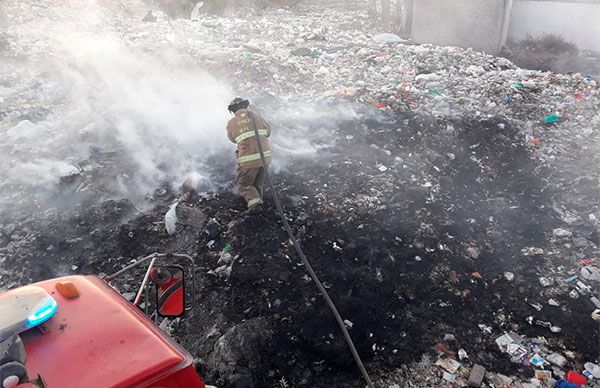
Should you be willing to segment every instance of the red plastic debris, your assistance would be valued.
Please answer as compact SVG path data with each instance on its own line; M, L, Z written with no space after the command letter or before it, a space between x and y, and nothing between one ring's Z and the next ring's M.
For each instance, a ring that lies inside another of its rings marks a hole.
M445 354L451 356L455 356L456 354L455 352L451 350L445 345L441 343L437 343L435 346L436 349Z
M383 108L387 105L386 104L385 102L377 101L379 102L375 102L373 105L378 108Z
M579 386L583 385L587 383L587 378L583 375L577 372L573 371L569 371L567 374L567 380Z
M533 138L535 139L531 140L531 143L536 146L540 144L541 144L541 140L538 138Z
M580 263L581 266L587 266L593 264L593 261L589 259L583 259L585 260L581 260Z
M574 94L574 98L578 101L580 101L584 98L583 97L579 92L575 92Z

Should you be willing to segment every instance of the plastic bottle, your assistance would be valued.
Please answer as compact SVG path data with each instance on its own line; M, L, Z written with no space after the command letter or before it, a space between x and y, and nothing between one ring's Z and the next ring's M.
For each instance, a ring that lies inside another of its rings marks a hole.
M596 364L589 362L588 362L584 364L585 369L592 373L593 377L597 379L600 379L600 366Z

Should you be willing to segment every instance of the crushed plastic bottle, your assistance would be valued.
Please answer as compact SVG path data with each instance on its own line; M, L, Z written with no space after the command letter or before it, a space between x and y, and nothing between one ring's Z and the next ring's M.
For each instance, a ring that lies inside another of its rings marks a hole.
M597 379L600 379L600 366L596 364L590 362L586 362L584 365L585 369L590 372L591 372L592 376Z

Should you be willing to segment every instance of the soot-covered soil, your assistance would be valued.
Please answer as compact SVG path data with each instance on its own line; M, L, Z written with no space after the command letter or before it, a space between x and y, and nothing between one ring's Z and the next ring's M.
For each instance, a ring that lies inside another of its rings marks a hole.
M586 298L570 299L565 284L543 288L538 281L539 276L563 276L554 272L565 258L523 254L522 248L548 246L552 230L563 225L552 209L552 193L545 169L534 162L528 149L517 140L517 130L501 120L443 122L428 118L401 114L392 118L375 117L345 123L335 130L336 142L312 159L299 159L273 175L288 217L303 248L344 318L351 322L350 332L370 371L380 375L420 360L423 354L435 355L434 346L451 333L456 338L445 342L451 351L466 350L471 361L494 371L531 377L533 369L511 363L493 342L504 331L513 330L529 337L544 336L553 348L575 350L574 363L596 357L598 337ZM334 319L288 242L268 191L265 212L251 217L242 215L243 202L236 194L226 190L208 196L186 195L179 202L177 234L170 236L164 231L164 215L177 195L168 189L156 191L150 211L138 210L128 200L114 200L92 205L89 198L70 199L81 205L43 212L36 216L17 215L12 226L18 235L3 233L2 244L5 256L1 281L8 286L9 268L23 268L12 278L16 284L68 273L112 273L134 258L154 252L175 251L192 255L197 263L198 299L190 316L173 326L176 338L197 358L200 372L213 384L226 387L269 386L358 387L363 385ZM215 176L224 181L233 175L225 161L215 157ZM535 310L525 301L546 301L551 296L564 307ZM528 315L562 328L560 334L526 322ZM133 291L138 283L119 284L123 292ZM512 282L503 275L507 270L516 274ZM60 194L67 203L71 192L67 190ZM493 333L484 332L479 325L490 326ZM62 187L75 184L65 179Z

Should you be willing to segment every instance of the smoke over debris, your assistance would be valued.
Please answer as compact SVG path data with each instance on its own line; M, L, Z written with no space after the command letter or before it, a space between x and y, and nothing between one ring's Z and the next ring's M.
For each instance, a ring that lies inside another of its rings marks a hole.
M3 36L7 44L0 57L0 286L4 289L59 275L113 273L139 257L158 251L189 254L197 264L198 297L193 312L173 327L173 334L199 362L199 370L208 383L227 388L243 386L363 387L333 320L289 245L267 191L264 213L249 218L241 213L247 208L234 188L235 146L225 138L226 108L233 96L244 96L271 124L274 161L270 170L297 238L334 299L377 386L463 386L480 376L475 385L499 386L529 383L535 372L547 384L571 371L590 372L598 362L596 296L600 282L600 171L600 88L594 76L524 70L508 60L470 49L415 44L373 23L365 8L349 6L347 1L302 1L295 7L216 16L198 9L194 20L170 18L162 9L136 1L56 1L44 8L32 0L5 2L9 24ZM137 290L142 270L114 284L129 298ZM181 195L177 189L185 181L199 190Z

